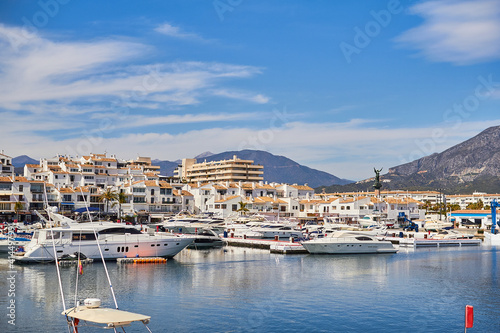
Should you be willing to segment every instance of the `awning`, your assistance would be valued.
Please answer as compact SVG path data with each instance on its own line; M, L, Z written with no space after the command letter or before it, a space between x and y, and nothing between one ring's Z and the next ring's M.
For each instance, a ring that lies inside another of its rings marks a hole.
M74 210L74 212L79 213L87 212L87 208L83 207L84 208L79 208ZM88 207L88 211L92 212L93 211L100 211L100 209L95 207Z

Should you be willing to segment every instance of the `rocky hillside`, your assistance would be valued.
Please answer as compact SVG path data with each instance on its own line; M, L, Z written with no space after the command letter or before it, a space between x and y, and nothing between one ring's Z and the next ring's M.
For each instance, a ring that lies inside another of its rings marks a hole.
M494 193L500 193L500 126L489 128L472 138L448 149L440 153L436 153L405 164L390 168L388 173L382 176L384 189L406 189L410 190L423 189L444 189L448 192L459 193L471 193L475 191ZM371 180L366 180L354 184L350 184L344 187L328 187L329 191L373 190Z

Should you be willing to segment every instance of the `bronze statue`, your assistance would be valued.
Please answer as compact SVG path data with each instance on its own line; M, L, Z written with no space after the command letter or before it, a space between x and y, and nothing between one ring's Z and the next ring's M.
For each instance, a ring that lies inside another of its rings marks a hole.
M373 186L375 189L380 190L380 189L382 186L382 184L380 182L380 172L381 172L383 168L382 168L379 170L378 170L374 168L375 176L375 182Z

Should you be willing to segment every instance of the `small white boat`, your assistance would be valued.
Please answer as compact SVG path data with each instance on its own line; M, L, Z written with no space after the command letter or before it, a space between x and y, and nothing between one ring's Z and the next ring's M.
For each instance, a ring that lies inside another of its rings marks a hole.
M195 234L189 234L189 238L190 237L194 238L194 241L187 247L196 249L205 248L219 247L225 245L222 239L214 230L208 229L203 229Z
M377 254L384 253L395 253L397 250L390 241L380 241L375 236L361 232L349 231L338 231L326 237L301 242L302 246L310 253L315 254L356 254L373 253Z

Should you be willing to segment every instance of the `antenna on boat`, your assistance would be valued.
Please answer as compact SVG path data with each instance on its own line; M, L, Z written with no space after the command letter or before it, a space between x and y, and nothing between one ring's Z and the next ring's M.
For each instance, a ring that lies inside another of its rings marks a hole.
M80 187L80 192L82 196L85 207L89 216L90 223L92 227L93 231L101 258L110 288L113 299L115 304L115 308L118 309L118 306L115 294L112 285L107 267L103 254L101 247L99 243L98 236L95 228L93 223L89 208L85 197L83 193L82 187Z
M62 282L59 268L59 264L57 256L57 252L55 246L54 233L52 226L50 229L51 233L52 244L57 273L60 292L61 297L64 311L66 311L66 307L63 288L62 286ZM47 196L46 185L44 181L44 199L48 216L48 220L51 221L51 216L49 212L48 198ZM74 329L74 324L72 321L72 323ZM68 327L68 332L69 330L69 325Z

